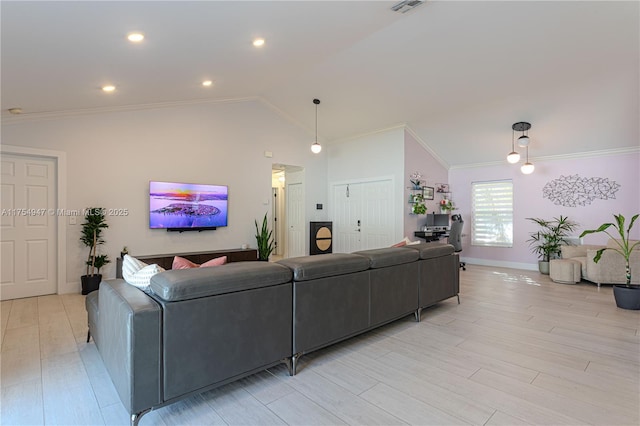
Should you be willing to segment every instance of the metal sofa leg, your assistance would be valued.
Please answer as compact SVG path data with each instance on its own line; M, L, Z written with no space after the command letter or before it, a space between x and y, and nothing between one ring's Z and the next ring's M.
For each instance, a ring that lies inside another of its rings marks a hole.
M458 304L460 304L460 299L459 294L456 294L457 298Z
M290 376L294 376L296 373L297 367L297 363L302 354L294 354L291 358L287 359L286 362L289 373Z
M89 328L87 334L87 338L86 342L89 343L90 341L91 335L90 330Z
M138 424L142 416L151 411L151 408L150 408L137 413L132 414L130 418L130 422L131 426L138 426Z
M421 308L418 308L414 313L416 323L421 321Z

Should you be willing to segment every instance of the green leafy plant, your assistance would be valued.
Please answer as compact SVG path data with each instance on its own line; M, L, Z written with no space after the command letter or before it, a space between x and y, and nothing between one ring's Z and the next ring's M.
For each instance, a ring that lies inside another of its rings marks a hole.
M103 255L97 255L93 260L93 265L96 269L96 273L99 274L102 267L111 262L111 261L106 254L101 254ZM86 264L90 267L92 265Z
M625 230L625 218L622 214L616 215L614 213L614 217L617 223L604 223L599 228L592 230L585 230L580 236L581 238L586 235L603 232L606 234L616 242L617 246L616 248L612 248L606 247L598 250L593 259L595 263L598 263L602 255L605 250L612 250L622 255L625 260L626 283L626 287L631 287L631 281L630 258L632 252L640 243L640 241L633 244L630 244L629 235L634 223L640 215L640 214L637 214L632 217L628 227ZM615 238L607 231L610 227L614 228L617 232L619 239Z
M89 249L89 251L86 263L87 267L86 274L88 276L92 276L96 273L95 269L101 267L110 262L106 255L100 262L100 266L96 266L97 252L97 247L105 242L102 236L102 231L109 226L106 222L104 210L103 208L94 208L92 207L85 210L85 221L82 226L80 241Z
M550 259L560 255L561 250L560 248L563 243L566 243L565 239L575 228L577 224L566 217L560 216L561 217L548 220L537 218L526 218L539 225L542 229L530 234L530 238L527 240L533 253L536 253L543 262L548 262Z
M270 255L274 249L274 244L272 236L272 231L268 229L267 214L265 213L262 223L262 226L259 230L257 220L254 220L255 224L256 231L256 235L255 235L257 243L258 255L259 260L268 260Z
M427 209L424 203L422 202L417 202L412 205L412 213L415 214L426 214L427 210Z

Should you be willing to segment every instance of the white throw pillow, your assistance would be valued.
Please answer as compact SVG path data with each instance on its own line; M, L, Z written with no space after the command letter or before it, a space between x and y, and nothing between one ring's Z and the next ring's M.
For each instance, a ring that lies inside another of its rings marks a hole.
M156 264L149 265L129 255L125 255L123 260L122 273L124 280L128 283L145 291L149 291L150 281L151 277L166 270Z

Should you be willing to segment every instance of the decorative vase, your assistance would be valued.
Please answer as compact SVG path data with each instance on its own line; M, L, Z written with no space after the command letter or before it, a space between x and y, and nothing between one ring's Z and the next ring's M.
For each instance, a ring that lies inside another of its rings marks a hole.
M633 310L640 310L640 286L634 285L627 287L624 285L613 285L613 292L617 307L624 309Z

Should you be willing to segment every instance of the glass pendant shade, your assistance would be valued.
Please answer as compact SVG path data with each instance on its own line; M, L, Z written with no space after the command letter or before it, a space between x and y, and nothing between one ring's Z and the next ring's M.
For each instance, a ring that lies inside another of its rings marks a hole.
M518 145L521 147L525 147L529 145L529 137L525 135L518 137Z
M512 152L508 154L507 159L508 162L512 164L513 164L517 163L520 159L520 155L518 152L514 151L512 151Z
M527 162L521 166L521 172L524 174L528 174L526 175L533 173L535 167L532 163L528 162Z
M316 154L320 153L322 148L320 144L316 141L311 147L311 151L315 154Z

